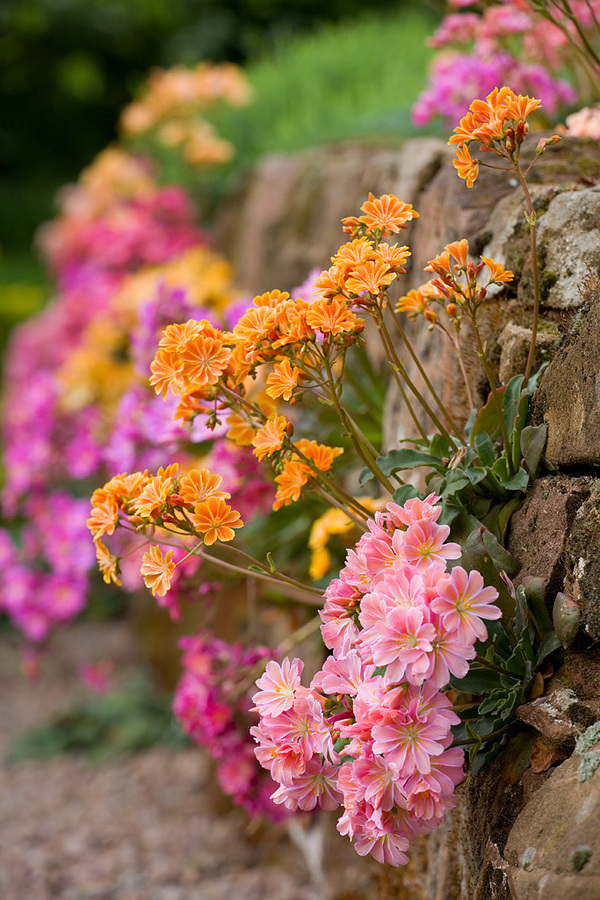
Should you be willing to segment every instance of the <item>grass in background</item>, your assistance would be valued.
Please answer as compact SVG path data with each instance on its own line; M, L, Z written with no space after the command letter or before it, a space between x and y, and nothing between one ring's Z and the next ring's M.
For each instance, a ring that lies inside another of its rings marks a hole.
M425 6L411 10L403 8L393 15L367 15L347 23L325 26L311 35L281 46L273 54L248 66L246 70L255 93L254 102L244 109L221 109L214 120L221 133L234 144L237 152L229 174L246 168L265 153L293 152L316 145L350 139L404 138L417 133L410 120L410 108L425 84L428 63L432 52L424 43L437 24L437 18Z

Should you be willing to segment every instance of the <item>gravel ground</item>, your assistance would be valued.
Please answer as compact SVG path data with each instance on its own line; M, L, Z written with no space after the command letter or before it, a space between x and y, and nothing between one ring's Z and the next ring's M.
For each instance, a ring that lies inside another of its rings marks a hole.
M372 895L377 869L355 855L346 841L334 832L330 819L326 824L325 855L328 887L311 879L301 854L288 840L285 827L252 827L245 816L218 799L210 763L198 748L160 748L98 765L70 756L52 760L0 763L0 899L5 900L253 900L359 900ZM43 723L86 693L74 674L80 661L112 658L121 679L138 666L126 626L119 623L85 623L66 629L58 636L38 682L28 682L21 676L16 638L4 632L0 636L0 754L3 760L11 740L25 730Z

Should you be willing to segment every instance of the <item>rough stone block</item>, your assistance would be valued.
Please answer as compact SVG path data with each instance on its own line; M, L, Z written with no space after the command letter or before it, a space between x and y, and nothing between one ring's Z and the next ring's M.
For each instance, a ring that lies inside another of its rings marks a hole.
M600 481L596 480L594 489L590 497L580 507L577 512L565 546L565 563L566 569L565 592L578 603L581 610L581 626L593 641L600 641L600 556L598 550L600 546Z
M522 507L512 515L508 547L510 551L522 564L517 577L520 583L527 576L541 577L544 581L544 592L546 601L551 604L557 592L562 589L565 575L564 552L571 525L578 508L590 495L594 482L592 478L557 475L537 479L533 484Z
M554 466L596 465L600 457L600 372L598 348L600 344L600 289L594 289L590 296L589 306L576 318L570 335L559 349L542 376L532 404L532 419L537 422L545 421L548 425L547 458Z
M508 879L513 900L563 900L567 896L579 900L596 900L600 895L600 771L596 772L591 779L583 783L579 781L580 758L575 755L559 766L539 789L517 818L508 838L503 857L508 865Z

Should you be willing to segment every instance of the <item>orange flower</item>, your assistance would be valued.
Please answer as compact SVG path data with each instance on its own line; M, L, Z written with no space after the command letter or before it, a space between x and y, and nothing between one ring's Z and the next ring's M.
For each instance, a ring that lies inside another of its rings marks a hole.
M389 268L401 273L405 273L404 264L411 254L408 246L389 245L384 242L379 244L378 248L373 253L373 257L379 260Z
M277 316L275 310L267 304L259 307L251 307L240 317L233 330L233 335L236 340L241 339L252 345L260 344L263 340L272 341L277 333Z
M161 394L164 401L169 391L176 396L181 393L183 382L181 375L183 371L183 364L180 358L166 350L158 349L156 355L150 364L150 372L151 370L150 383L158 395Z
M513 279L514 275L512 271L506 269L503 264L495 262L493 259L485 257L481 257L483 262L489 270L490 282L502 283L510 281Z
M341 246L335 256L330 259L342 272L353 267L372 258L373 250L374 246L373 242L363 237L356 239Z
M152 477L140 493L131 503L133 514L149 520L157 518L168 497L172 492L173 478L177 471L177 464L173 464L165 469L160 468L156 476Z
M345 270L335 265L324 271L313 283L313 288L315 292L320 294L323 298L328 299L343 296L345 285Z
M505 106L508 117L516 121L522 120L526 120L530 113L542 106L541 100L522 95L513 95L507 98Z
M164 349L168 352L178 354L184 352L190 342L202 335L208 337L217 338L221 336L219 331L213 327L211 323L207 320L202 320L198 321L193 319L181 324L176 323L168 325L164 330L159 343L159 347Z
M278 510L283 506L295 502L299 499L301 493L302 487L306 484L311 473L310 469L306 464L299 461L286 460L282 472L275 479L277 486L276 496L273 505L273 510Z
M453 274L451 268L450 257L450 253L447 247L433 259L429 261L424 271L431 271L443 277L453 278Z
M360 207L364 214L358 220L369 230L380 231L382 236L387 236L393 233L397 233L403 228L407 227L406 223L419 215L410 204L406 204L391 194L385 194L376 199L373 194L369 192L369 199Z
M364 328L364 321L357 316L347 308L346 302L335 298L330 302L323 300L317 300L310 308L306 316L306 321L308 325L325 333L336 335L342 333L360 333Z
M314 331L308 326L306 318L307 313L311 308L311 304L299 298L281 306L277 310L279 333L279 337L271 343L274 350L284 346L306 343L314 339Z
M517 95L509 88L505 86L493 90L485 100L476 99L471 104L468 112L460 121L448 143L460 145L476 140L500 155L507 156L517 143L521 143L528 129L526 121L529 114L541 106L541 101L524 95ZM504 149L498 143L506 142Z
M173 561L173 551L168 551L165 557L158 545L151 545L148 551L143 554L140 573L143 577L146 587L149 588L154 596L164 596L170 588L175 569L175 564Z
M378 261L371 260L356 266L346 281L346 288L349 293L358 294L365 290L372 294L377 295L393 281L396 277L395 273L389 271L389 267L385 263Z
M100 540L95 541L96 555L100 572L102 573L104 582L108 584L113 583L120 587L122 583L118 576L119 572L118 567L118 558L111 555L106 546Z
M285 416L275 416L267 421L264 426L257 431L251 443L255 448L253 452L260 460L270 456L281 448L288 423Z
M218 338L199 335L187 345L181 356L183 367L182 377L195 388L200 388L215 384L219 379L229 363L232 351L224 346L222 341Z
M478 176L479 170L479 162L471 157L468 147L466 143L461 143L455 150L457 158L453 160L453 165L457 171L458 176L465 180L467 188L471 188Z
M406 295L400 298L396 306L396 312L405 312L411 319L419 315L424 315L428 314L428 320L431 321L431 313L433 313L433 322L437 319L435 311L430 308L424 295L421 289L413 289Z
M248 446L252 444L252 441L257 429L241 415L236 413L229 416L226 421L229 426L227 434L227 438L239 446Z
M179 479L178 486L178 492L186 503L196 504L204 501L210 497L218 497L222 499L229 499L231 495L226 492L218 491L223 479L220 475L211 473L209 469L203 468L201 469L193 469Z
M322 445L313 440L301 439L294 445L302 454L313 462L317 469L324 472L330 469L334 459L344 452L343 448L339 447L330 447L326 445Z
M112 535L119 520L119 505L114 495L101 490L97 490L92 497L93 504L90 516L87 521L87 525L95 541L105 534Z
M270 308L275 308L280 302L287 301L290 297L289 292L282 292L276 289L257 296L253 299L254 305L258 307L266 306Z
M468 246L468 242L465 238L461 240L448 244L445 249L457 262L457 266L454 267L455 269L466 268L467 264Z
M193 517L193 521L197 530L203 534L204 543L210 547L216 540L223 541L231 541L235 535L234 529L241 528L243 524L239 513L226 504L222 498L216 497L210 497L206 500L196 505Z
M285 400L289 401L298 382L300 371L298 368L292 366L287 358L280 362L275 364L272 371L267 378L266 387L266 393L274 399L281 397Z

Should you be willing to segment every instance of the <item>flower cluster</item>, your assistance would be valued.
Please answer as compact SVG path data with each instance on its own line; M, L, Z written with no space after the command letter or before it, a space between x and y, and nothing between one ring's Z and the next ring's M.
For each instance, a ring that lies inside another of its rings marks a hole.
M86 539L87 502L81 499L91 484L103 484L109 473L157 468L173 456L187 466L217 465L246 520L270 504L259 462L250 450L225 441L223 432L209 430L199 416L192 430L173 420L176 404L162 402L148 384L149 366L164 326L196 316L227 327L231 309L248 306L234 286L231 266L208 246L207 234L197 226L197 212L188 193L182 187L161 187L152 162L114 147L105 151L82 174L77 184L61 191L59 216L40 230L39 245L56 281L56 295L41 313L14 330L5 357L2 426L5 474L2 501L4 519L19 517L25 523L0 532L10 585L3 593L3 609L31 641L42 642L53 627L75 616L86 604L93 556ZM143 585L130 535L123 534L118 552L124 559L120 579L125 590L134 591ZM184 565L189 570L199 562L195 557ZM173 609L179 607L173 592Z
M337 829L354 841L357 852L399 866L407 861L406 851L415 836L435 828L455 802L454 787L462 780L463 750L452 745L451 727L460 722L446 693L451 675L463 678L476 654L475 643L488 637L484 619L499 619L502 611L494 604L498 591L484 585L482 576L456 565L448 572L448 562L461 556L460 546L447 540L450 527L437 524L441 511L438 497L430 494L425 500L411 499L403 507L391 502L368 523L369 529L348 554L345 567L325 591L325 604L321 614L323 640L332 653L307 689L301 685L302 661L269 662L253 699L261 719L252 732L257 742L256 755L278 785L272 800L294 810L344 807Z
M247 104L251 98L250 87L242 71L235 65L224 63L218 65L202 62L192 69L176 66L166 70L157 69L150 74L141 97L126 107L122 114L121 127L127 137L138 137L152 133L162 145L179 150L187 162L193 165L212 165L229 161L233 153L231 144L219 137L214 128L206 118L206 112L218 104L225 103L236 106Z
M258 460L269 458L275 468L277 491L273 506L275 510L299 499L303 487L330 470L333 461L344 449L322 445L313 440L292 441L293 423L278 412L274 401L298 402L306 392L314 394L339 409L344 360L348 348L360 343L366 321L355 310L365 311L380 323L390 285L405 271L404 264L411 253L406 246L390 245L382 239L397 233L419 214L410 206L389 193L377 199L371 194L362 207L363 216L343 219L344 229L354 239L342 245L332 260L333 265L312 282L308 300L275 289L256 297L229 332L217 329L207 318L166 327L151 367L151 380L158 395L179 397L176 417L189 422L202 414L211 428L227 422L229 438L240 445L251 445Z
M453 163L459 176L465 180L468 188L472 187L478 175L480 162L471 158L469 147L472 142L478 143L484 152L493 153L514 163L518 158L521 145L529 129L527 119L530 114L541 106L541 100L516 94L508 87L499 88L494 88L485 100L476 99L471 104L468 112L460 121L448 143L456 146L456 158ZM550 144L560 139L558 136L542 140L538 145L537 154L541 153Z
M197 557L190 573L190 560L203 545L209 547L217 541L228 542L234 538L235 530L243 526L239 512L227 504L230 494L220 489L223 478L205 469L191 469L178 477L178 464L173 464L165 469L161 467L154 477L147 471L115 476L101 488L97 489L92 496L92 508L87 524L94 540L99 567L106 582L119 584L119 557L109 552L104 540L121 527L144 533L162 534L165 541L170 535L201 537L201 544L186 551L179 545L164 554L158 543L150 544L142 555L140 572L147 587L175 620L181 618L177 592L171 592L177 568L181 567L178 578L185 574L195 574L198 562Z
M497 0L493 2L464 4L457 0L451 0L449 13L429 42L438 52L434 59L427 88L421 93L412 110L413 122L423 126L439 115L449 125L462 115L473 95L488 94L495 86L510 82L521 91L541 98L548 116L555 120L561 106L575 102L578 92L585 93L587 86L583 83L576 86L564 80L564 72L575 74L578 68L573 64L579 37L576 22L589 39L596 29L600 4L595 0L574 0L569 4L572 15L562 4L535 4L526 0Z
M272 651L264 647L246 647L238 643L227 643L205 632L195 636L180 639L183 672L176 689L173 708L185 731L195 742L207 750L217 762L216 775L222 790L253 817L261 815L276 821L286 818L287 810L274 804L270 798L272 783L264 771L257 763L249 730L256 717L251 711L251 692L253 674L258 666L271 656Z

